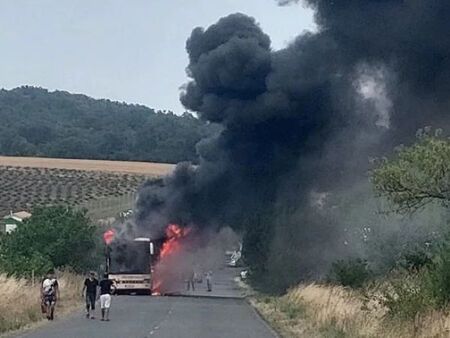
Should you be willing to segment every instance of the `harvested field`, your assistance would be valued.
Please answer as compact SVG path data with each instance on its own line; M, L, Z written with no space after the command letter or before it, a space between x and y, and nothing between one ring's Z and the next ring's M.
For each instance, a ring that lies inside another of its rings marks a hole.
M0 157L0 217L12 211L31 210L33 206L40 205L66 204L74 206L86 206L89 210L91 205L96 209L103 209L103 216L114 216L112 210L130 206L134 194L139 186L148 178L157 177L170 172L174 166L165 164L129 162L51 159L39 158L5 157Z
M174 169L175 165L162 163L117 161L95 160L65 159L51 158L23 157L0 156L0 166L25 167L55 169L64 169L75 170L108 172L136 174L150 176L160 176L168 174Z

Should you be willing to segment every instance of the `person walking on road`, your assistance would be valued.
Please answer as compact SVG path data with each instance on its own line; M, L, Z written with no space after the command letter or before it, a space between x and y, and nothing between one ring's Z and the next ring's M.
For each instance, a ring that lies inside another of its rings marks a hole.
M41 285L41 299L44 311L48 320L54 320L54 315L56 303L60 296L59 285L57 280L55 276L54 270L50 270L47 274L46 278L43 281Z
M212 272L210 269L206 274L206 281L207 287L207 291L210 292L212 291Z
M189 271L189 273L187 277L187 291L190 291L190 287L192 287L192 291L195 291L195 272L193 268Z
M97 297L97 289L99 285L99 281L95 278L95 274L94 272L90 272L89 277L85 280L82 292L82 296L84 296L86 301L86 318L96 319L95 318L94 314L95 312L95 305Z
M115 288L113 281L112 281L108 278L108 274L104 274L104 278L100 281L100 296L101 312L102 316L101 320L104 321L109 321L109 312L111 304L111 297L112 289Z

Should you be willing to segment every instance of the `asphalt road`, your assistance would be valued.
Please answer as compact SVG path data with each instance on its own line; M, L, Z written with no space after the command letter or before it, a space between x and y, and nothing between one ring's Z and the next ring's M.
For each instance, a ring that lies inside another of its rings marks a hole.
M28 338L141 338L147 337L164 338L190 337L197 338L210 337L231 338L238 337L257 338L276 337L267 325L243 299L213 297L209 298L201 297L159 297L137 296L118 296L113 298L110 316L111 322L86 319L81 311L64 319L58 318L54 321L34 331L23 334L17 337Z

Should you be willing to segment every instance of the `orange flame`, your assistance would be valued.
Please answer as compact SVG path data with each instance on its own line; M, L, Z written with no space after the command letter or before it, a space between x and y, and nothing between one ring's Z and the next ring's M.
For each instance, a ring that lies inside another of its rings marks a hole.
M113 229L108 229L103 235L104 242L108 245L111 244L115 237L116 233L117 232Z
M167 240L163 244L160 255L161 260L162 259L180 251L181 247L180 239L188 235L190 231L190 228L182 228L175 224L169 224L166 230L166 234Z
M165 277L164 268L164 263L178 253L179 253L182 248L182 240L191 232L191 228L183 228L176 224L169 224L166 229L166 240L163 244L160 252L159 261L155 267L153 279L152 294L155 295L160 295L164 282Z

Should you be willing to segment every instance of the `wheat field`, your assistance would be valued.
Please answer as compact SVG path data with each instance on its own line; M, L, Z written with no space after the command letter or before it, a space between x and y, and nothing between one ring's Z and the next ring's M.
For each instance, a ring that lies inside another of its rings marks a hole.
M173 164L146 162L117 161L97 160L73 159L50 158L28 157L0 156L0 166L23 167L37 168L58 169L109 172L134 174L150 176L162 176L168 174L173 171L176 165Z

